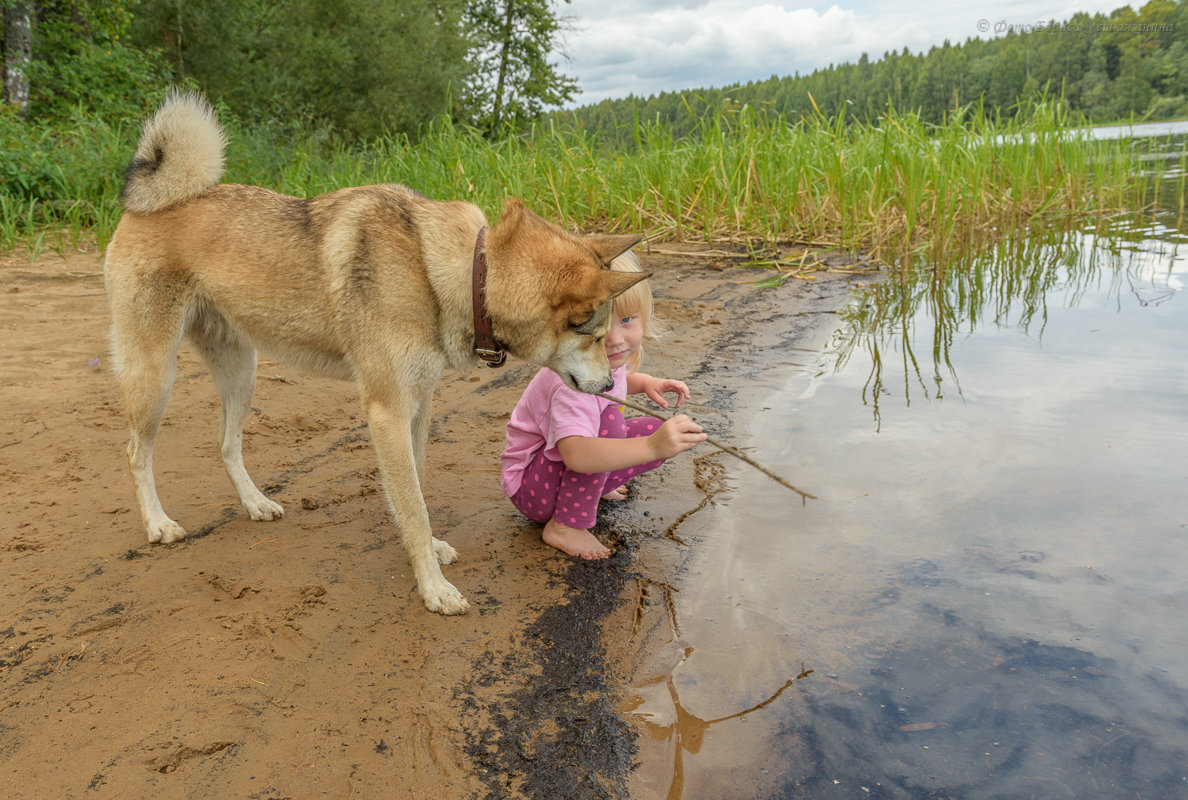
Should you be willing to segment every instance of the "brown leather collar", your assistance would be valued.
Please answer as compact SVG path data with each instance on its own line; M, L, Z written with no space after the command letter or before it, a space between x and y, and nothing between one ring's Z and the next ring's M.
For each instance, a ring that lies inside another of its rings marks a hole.
M494 337L490 318L486 311L486 290L487 268L486 252L483 246L486 227L482 227L477 235L473 259L472 273L474 331L474 352L492 368L499 367L505 363L506 353L501 345Z

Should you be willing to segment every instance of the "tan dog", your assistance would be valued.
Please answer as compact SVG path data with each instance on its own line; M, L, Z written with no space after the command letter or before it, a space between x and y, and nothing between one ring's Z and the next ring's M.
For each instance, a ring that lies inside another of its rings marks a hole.
M187 534L160 506L152 470L153 442L175 378L177 347L186 336L210 365L222 404L220 446L227 472L252 520L277 519L284 509L261 493L244 469L241 428L254 387L257 346L299 367L357 382L389 498L425 604L431 611L458 615L469 608L462 594L444 578L440 566L456 560L456 550L433 536L422 493L431 393L446 366L461 370L475 364L475 330L489 325L497 344L517 357L555 369L573 388L586 392L606 391L612 384L603 344L612 298L646 276L607 271L607 263L639 241L637 236L574 236L509 200L499 223L478 239L487 223L479 208L463 202L434 202L399 184L348 188L310 199L295 198L252 186L220 183L225 137L209 105L195 93L174 93L146 123L122 193L126 210L107 250L104 279L111 311L114 352L131 429L127 455L149 541L173 543ZM471 284L484 255L487 273L485 308Z

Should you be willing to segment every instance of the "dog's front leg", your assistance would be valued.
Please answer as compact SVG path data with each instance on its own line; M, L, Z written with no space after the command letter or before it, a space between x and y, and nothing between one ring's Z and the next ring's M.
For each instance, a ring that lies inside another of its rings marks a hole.
M412 424L412 438L414 450L414 462L423 501L427 484L426 471L426 451L430 424L432 391L427 391L421 399L414 414ZM431 541L439 564L444 565L452 564L458 557L457 551L445 541L434 536Z
M454 560L456 553L449 545L433 537L426 506L421 490L421 476L418 469L424 462L418 458L414 441L420 432L421 424L415 424L418 411L428 415L428 396L419 402L406 397L370 397L364 396L364 408L378 456L384 484L397 524L401 527L403 543L412 565L418 589L428 610L444 614L463 614L469 609L468 603L458 589L445 579L440 565Z

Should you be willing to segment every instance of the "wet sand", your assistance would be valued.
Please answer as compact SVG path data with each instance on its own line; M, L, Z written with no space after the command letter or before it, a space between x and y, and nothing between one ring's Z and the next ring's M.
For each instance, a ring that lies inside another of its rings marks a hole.
M444 571L472 603L469 615L448 619L424 611L384 499L366 426L352 384L312 377L262 357L244 444L249 472L287 510L283 521L254 523L239 508L218 456L216 391L196 354L183 347L174 393L157 442L156 465L162 502L192 537L174 546L147 544L123 456L127 436L116 383L107 368L107 316L99 253L0 258L0 608L0 793L9 798L627 797L640 727L623 713L622 687L641 658L668 639L672 602L690 546L680 538L680 523L705 503L728 501L722 456L704 447L678 458L634 485L632 498L606 513L597 530L617 550L607 562L585 564L554 552L500 494L497 463L506 418L534 368L523 364L447 375L435 392L427 500L434 528L460 551L460 560ZM642 256L670 332L646 352L645 371L686 380L694 392L693 414L724 439L754 396L747 383L802 334L828 323L852 276L822 272L768 291L741 283L761 275L725 268L732 260L697 247L666 245Z

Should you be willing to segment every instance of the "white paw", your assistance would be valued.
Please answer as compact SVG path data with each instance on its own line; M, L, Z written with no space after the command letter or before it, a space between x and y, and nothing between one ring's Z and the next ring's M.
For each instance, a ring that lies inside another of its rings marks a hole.
M458 615L466 613L469 608L469 604L459 590L447 581L442 580L431 586L421 587L421 593L427 609L432 612L448 615Z
M284 511L282 506L261 494L259 497L249 501L244 501L244 505L250 515L251 519L259 521L274 520L283 517Z
M446 565L454 563L458 557L456 549L444 541L433 537L433 548L439 564Z
M167 544L182 540L188 535L184 529L170 518L166 517L147 525L148 539L151 543L160 543Z

